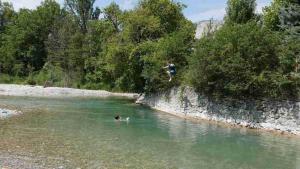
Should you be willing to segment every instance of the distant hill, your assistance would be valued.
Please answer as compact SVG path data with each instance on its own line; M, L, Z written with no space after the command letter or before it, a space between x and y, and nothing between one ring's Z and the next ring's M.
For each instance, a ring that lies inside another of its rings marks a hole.
M203 35L204 32L205 34L208 30L210 26L212 30L215 30L219 28L223 25L223 21L215 20L204 20L202 21L201 21L197 23L196 24L197 28L196 29L196 39L200 39Z

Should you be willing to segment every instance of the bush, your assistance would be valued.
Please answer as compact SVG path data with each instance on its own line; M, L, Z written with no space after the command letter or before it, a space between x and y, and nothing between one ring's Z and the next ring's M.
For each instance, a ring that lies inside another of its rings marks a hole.
M0 83L4 83L5 84L13 82L12 81L12 80L11 76L5 74L1 74L0 77Z
M284 98L293 97L296 86L293 81L279 71L280 63L279 51L281 43L281 35L261 27L254 22L250 22L245 24L241 24L225 25L218 31L214 35L203 38L197 42L194 54L189 60L189 68L187 72L187 80L198 90L210 95L219 96L228 96L237 98L244 97L263 97Z
M37 84L35 80L33 79L33 75L30 74L27 79L26 82L27 84L32 85L36 85Z
M20 77L16 76L12 76L5 74L0 74L0 83L9 84L20 84L24 82L24 79Z

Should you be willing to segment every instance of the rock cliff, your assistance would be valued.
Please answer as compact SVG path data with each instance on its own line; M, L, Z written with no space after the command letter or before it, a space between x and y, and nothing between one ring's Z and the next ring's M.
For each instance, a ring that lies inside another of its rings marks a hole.
M244 127L272 130L276 130L300 135L300 102L292 101L282 101L260 100L233 100L227 99L219 100L215 100L198 93L192 88L188 87L180 87L178 88L174 88L168 92L150 95L142 95L137 101L137 103L149 106L155 109L183 117L192 118L203 119L212 121L223 122L235 125L246 126Z

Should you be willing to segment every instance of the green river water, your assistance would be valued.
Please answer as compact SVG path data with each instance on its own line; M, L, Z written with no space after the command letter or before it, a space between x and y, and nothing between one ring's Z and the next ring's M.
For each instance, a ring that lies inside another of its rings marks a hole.
M137 105L128 100L114 98L108 99L83 98L67 99L57 99L14 97L0 97L0 104L11 106L21 109L25 112L23 115L0 121L0 167L28 169L50 168L91 169L104 168L113 169L117 168L140 169L144 168L151 169L169 168L180 169L300 169L300 138L283 136L261 131L227 127L205 122L193 122ZM130 122L117 122L112 119L119 112L122 117L130 117Z

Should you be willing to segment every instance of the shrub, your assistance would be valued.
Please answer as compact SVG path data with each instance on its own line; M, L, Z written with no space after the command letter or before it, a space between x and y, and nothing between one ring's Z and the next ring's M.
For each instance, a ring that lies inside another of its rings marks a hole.
M187 78L191 85L199 90L207 94L216 96L245 97L253 96L254 97L266 97L281 98L292 97L296 86L293 81L279 71L280 63L279 51L281 43L281 35L259 26L254 22L250 22L245 24L239 24L225 25L218 31L214 35L202 38L197 42L194 54L189 60L189 68L187 72Z

